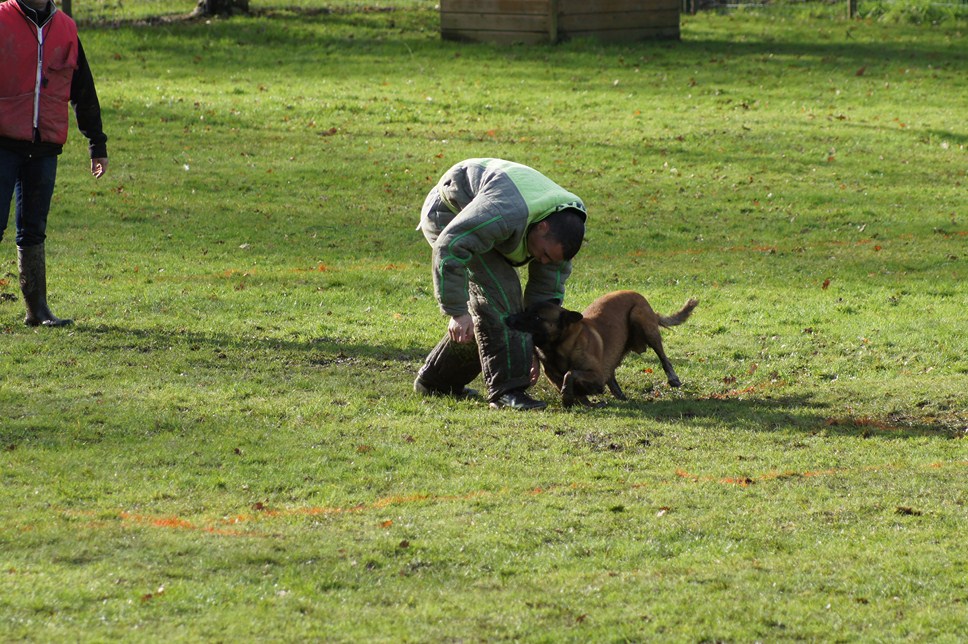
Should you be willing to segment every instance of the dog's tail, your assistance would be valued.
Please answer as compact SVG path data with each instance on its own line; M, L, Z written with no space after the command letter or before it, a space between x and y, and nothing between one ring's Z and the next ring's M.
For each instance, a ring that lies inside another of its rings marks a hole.
M670 316L666 316L658 315L658 324L663 327L672 327L683 323L689 318L694 308L698 305L699 301L696 299L689 299L681 310Z

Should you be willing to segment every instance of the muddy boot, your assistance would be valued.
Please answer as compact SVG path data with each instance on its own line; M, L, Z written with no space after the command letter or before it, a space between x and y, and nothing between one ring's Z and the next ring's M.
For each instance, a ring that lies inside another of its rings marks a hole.
M26 311L25 324L29 326L43 326L58 327L72 324L74 320L58 318L51 313L46 300L46 275L45 248L44 244L26 247L18 247L18 264L20 276L20 286L25 301Z

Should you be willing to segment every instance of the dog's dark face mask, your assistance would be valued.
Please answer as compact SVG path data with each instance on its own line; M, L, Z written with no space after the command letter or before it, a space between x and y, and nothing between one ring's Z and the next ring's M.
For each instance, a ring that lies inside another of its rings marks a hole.
M530 306L523 312L509 316L506 320L506 324L511 329L531 334L535 345L540 348L547 348L555 344L567 327L582 319L581 313L566 310L554 301L547 301Z

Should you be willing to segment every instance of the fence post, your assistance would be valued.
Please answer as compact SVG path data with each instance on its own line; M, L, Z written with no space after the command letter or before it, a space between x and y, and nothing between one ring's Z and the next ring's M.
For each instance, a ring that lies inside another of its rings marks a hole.
M548 5L548 25L549 41L553 44L558 42L558 24L559 0L549 0Z

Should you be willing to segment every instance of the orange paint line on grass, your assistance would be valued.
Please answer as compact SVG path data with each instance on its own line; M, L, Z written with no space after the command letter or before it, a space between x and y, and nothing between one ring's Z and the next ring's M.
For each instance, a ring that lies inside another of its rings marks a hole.
M265 535L249 531L220 527L226 525L235 525L288 516L335 516L384 509L392 506L418 503L427 501L438 503L464 501L489 496L495 493L483 491L476 491L461 495L440 495L416 494L385 497L371 503L344 507L328 506L314 506L274 509L259 503L254 505L255 513L235 515L217 520L214 525L200 525L175 516L153 516L123 512L118 517L123 521L151 527L176 530L199 531L221 536L241 536L256 537ZM528 494L541 493L539 489Z
M354 514L419 503L440 503L459 502L508 494L510 490L504 489L496 492L476 491L459 495L441 495L415 494L384 497L370 503L343 507L333 506L314 506L274 509L256 503L256 513L223 518L210 525L197 524L175 516L154 516L123 512L118 515L122 521L160 529L194 531L220 536L243 537L262 537L266 534L229 528L220 526L263 521L274 518L293 516L336 516ZM716 477L696 475L681 469L675 470L675 478L660 483L671 483L677 481L688 481L694 483L712 483L729 486L748 487L755 484L792 479L806 479L842 475L860 471L876 472L891 469L904 469L905 465L887 465L856 468L834 468L799 471L770 471L755 477L749 476ZM577 489L583 486L577 483L530 488L522 491L516 496L533 497L558 489ZM933 462L920 467L939 469L949 467L968 467L967 461ZM654 486L646 483L630 483L629 489L640 489Z
M198 525L178 517L158 517L122 512L118 515L122 521L159 528L193 531L198 531L221 536L250 537L263 535L237 530L226 529L203 525Z

